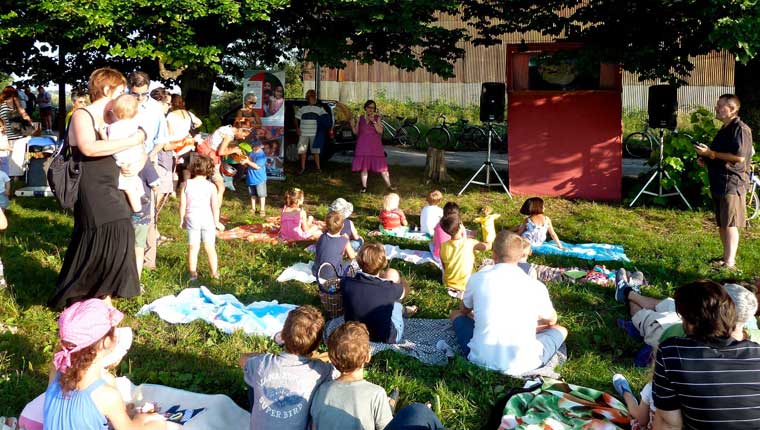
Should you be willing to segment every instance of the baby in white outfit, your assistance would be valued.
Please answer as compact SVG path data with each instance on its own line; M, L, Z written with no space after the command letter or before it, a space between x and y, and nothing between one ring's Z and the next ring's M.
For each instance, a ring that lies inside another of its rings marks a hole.
M113 103L112 112L117 121L107 126L107 134L109 140L116 140L130 137L138 131L138 124L134 119L138 112L138 99L130 94L125 94L118 97ZM119 178L118 188L124 191L131 207L134 212L138 212L142 211L141 197L145 194L143 186L142 180L138 175L130 176L126 176L120 173ZM120 167L134 163L140 160L146 154L143 145L137 145L117 153L113 154L116 164Z

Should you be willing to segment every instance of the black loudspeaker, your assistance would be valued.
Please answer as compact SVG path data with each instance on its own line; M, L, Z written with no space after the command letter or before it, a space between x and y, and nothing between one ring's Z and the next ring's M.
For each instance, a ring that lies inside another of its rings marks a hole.
M506 84L497 82L486 82L482 84L482 89L480 101L480 122L503 122L505 118L506 96Z
M675 130L677 125L677 112L678 108L677 93L677 87L670 85L655 85L649 87L648 112L648 122L650 128L658 128Z

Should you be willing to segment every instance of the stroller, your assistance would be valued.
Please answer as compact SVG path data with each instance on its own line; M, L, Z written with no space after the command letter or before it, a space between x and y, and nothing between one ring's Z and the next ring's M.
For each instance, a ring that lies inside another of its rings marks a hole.
M26 186L15 191L16 197L52 197L53 193L48 185L46 174L52 155L56 152L58 143L55 136L46 135L32 137L28 144L26 159L24 166Z

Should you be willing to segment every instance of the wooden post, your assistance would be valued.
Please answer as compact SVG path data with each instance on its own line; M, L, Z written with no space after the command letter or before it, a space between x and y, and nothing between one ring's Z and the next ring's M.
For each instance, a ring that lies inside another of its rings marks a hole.
M447 173L445 161L445 150L433 147L429 147L427 151L425 171L425 175L429 182L431 181L437 183L443 182L452 180Z

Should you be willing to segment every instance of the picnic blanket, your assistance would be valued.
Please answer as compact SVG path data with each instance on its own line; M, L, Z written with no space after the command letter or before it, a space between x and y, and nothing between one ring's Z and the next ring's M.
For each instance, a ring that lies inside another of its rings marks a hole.
M594 243L572 244L561 242L564 249L560 250L554 242L547 241L540 245L531 247L534 254L566 256L589 260L602 261L618 261L629 262L630 260L625 254L623 246L619 245L615 245Z
M246 306L241 303L235 296L230 294L216 295L211 293L205 286L198 288L188 288L181 291L176 297L170 295L160 298L149 304L143 306L137 314L139 316L154 312L162 319L173 324L184 324L200 319L212 324L222 331L229 334L237 330L242 330L249 335L258 335L271 336L280 331L289 312L298 306L287 304L280 304L276 301L269 302L265 301L254 302Z
M428 263L433 264L439 268L441 267L439 262L435 260L431 252L429 251L406 249L402 249L398 246L386 244L384 246L387 260L396 259L400 259L404 261L412 263L416 265ZM316 249L316 245L312 244L305 248L306 251L314 253Z
M382 351L391 350L413 357L425 364L434 365L444 365L448 363L447 351L450 356L459 349L451 321L447 319L414 319L404 319L404 330L402 342L395 344L390 344L374 342L370 342L370 354L374 355ZM343 316L328 321L324 335L326 343L330 333L344 322ZM446 345L437 346L442 339Z
M150 403L154 410L167 420L167 430L183 429L188 430L212 430L247 429L250 425L250 413L236 405L228 396L219 394L215 395L201 394L160 385L148 384L135 385L126 377L115 378L116 386L123 398L125 403L132 403L140 409ZM42 430L43 413L45 394L43 393L27 405L22 413L19 423L24 425L27 430Z
M372 237L377 236L384 236L401 238L416 241L428 242L433 238L429 235L419 231L409 231L407 227L402 227L395 229L389 230L379 226L378 230L375 230L368 233L368 236Z
M292 280L294 280L305 283L312 283L316 281L316 279L312 272L313 261L306 263L299 262L285 269L276 279L279 282L286 282Z
M523 430L536 429L569 430L612 430L629 428L630 420L626 406L609 394L589 388L566 383L551 379L545 379L543 384L528 392L518 393L509 398L505 406L499 430L519 429Z
M251 242L277 244L278 243L288 243L279 236L280 228L280 216L275 216L271 217L266 217L264 223L258 223L246 224L235 227L225 231L217 232L217 237L222 240L244 239ZM325 226L324 221L315 220L313 224L324 230Z

